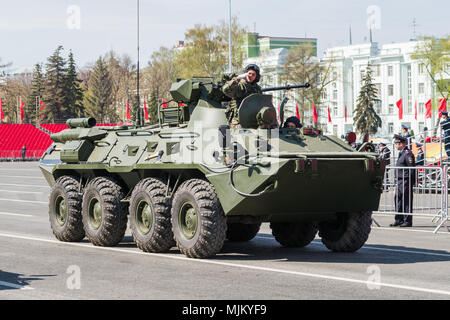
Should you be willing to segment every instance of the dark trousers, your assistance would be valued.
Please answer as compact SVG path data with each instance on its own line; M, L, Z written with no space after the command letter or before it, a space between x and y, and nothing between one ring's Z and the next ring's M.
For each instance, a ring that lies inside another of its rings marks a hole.
M413 181L409 179L399 179L397 185L395 197L395 202L396 212L403 213L412 213L413 207ZM404 223L406 222L412 225L412 215L403 215L399 214L395 216L395 221L400 223Z

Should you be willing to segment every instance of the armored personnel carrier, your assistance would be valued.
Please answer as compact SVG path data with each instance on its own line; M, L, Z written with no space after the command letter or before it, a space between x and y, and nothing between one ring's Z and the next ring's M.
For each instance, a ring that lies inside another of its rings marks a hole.
M385 168L385 163L377 159L376 154L356 151L336 137L326 136L313 128L281 128L270 94L254 94L244 100L239 109L240 128L229 128L225 114L225 106L229 99L221 92L220 85L203 79L178 80L169 90L178 107L160 109L159 123L151 126L136 126L98 127L94 118L68 120L67 125L71 128L51 136L54 143L41 158L40 169L52 188L49 200L49 216L52 230L56 238L62 241L81 241L85 236L95 246L115 246L123 239L128 223L137 246L145 252L165 252L176 245L184 255L194 258L207 258L219 253L225 241L249 241L257 234L262 222L269 222L275 239L284 247L302 247L308 245L318 233L326 247L336 252L352 252L357 250L367 241L371 227L371 213L378 208ZM268 88L264 92L291 88Z

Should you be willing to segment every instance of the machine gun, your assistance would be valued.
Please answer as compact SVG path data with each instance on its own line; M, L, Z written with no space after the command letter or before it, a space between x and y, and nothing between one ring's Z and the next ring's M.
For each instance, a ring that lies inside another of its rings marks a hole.
M262 89L262 92L288 90L300 88L309 88L310 86L309 82L304 84L298 84L282 86L265 88ZM284 108L289 99L288 97L284 96L283 100L280 106L280 127L282 127L284 120Z
M295 89L300 88L309 88L310 86L309 82L304 84L298 84L282 86L265 88L262 89L262 92L274 91L287 90Z

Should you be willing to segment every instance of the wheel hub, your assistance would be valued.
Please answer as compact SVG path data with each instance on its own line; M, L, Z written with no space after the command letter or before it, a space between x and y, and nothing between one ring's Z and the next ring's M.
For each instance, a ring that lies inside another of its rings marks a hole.
M94 198L90 201L89 210L89 222L92 228L97 229L100 227L102 220L102 207L100 202L95 198Z
M145 235L149 233L151 229L153 216L151 206L145 201L141 201L137 207L136 214L136 218L137 226L140 232Z
M182 233L187 239L191 239L195 236L197 229L198 223L198 219L195 208L189 203L184 203L180 210L179 219L179 223L180 229Z
M67 208L65 200L63 196L61 195L59 196L58 196L55 202L55 216L56 220L59 225L63 226L66 220L67 216Z

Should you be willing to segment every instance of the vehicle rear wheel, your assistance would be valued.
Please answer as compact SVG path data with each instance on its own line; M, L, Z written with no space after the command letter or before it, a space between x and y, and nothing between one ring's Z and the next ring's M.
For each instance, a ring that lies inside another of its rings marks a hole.
M272 233L275 238L282 246L287 247L304 247L311 243L315 237L317 233L317 227L314 223L304 222L297 222L295 223L271 223L270 226L272 230Z
M220 251L223 246L226 235L226 231L227 225L223 210L213 186L209 182L199 179L192 179L182 183L176 192L173 199L171 212L172 220L172 228L175 240L180 251L187 256L193 258L207 258L216 254Z
M132 234L138 248L146 252L166 252L172 247L176 245L173 239L173 235L171 227L171 219L170 204L165 195L167 185L161 180L152 178L148 178L138 183L135 187L131 196L130 207L130 226Z
M91 243L97 246L115 246L123 239L127 225L127 215L126 206L121 201L124 197L124 193L122 187L111 178L101 177L97 177L87 184L85 190L82 205L82 213L84 229L87 236Z
M56 182L51 191L49 199L49 216L52 232L58 240L66 242L79 242L85 237L85 233L83 227L81 211L81 206L82 198L79 193L80 185L76 178L71 176L61 176Z
M226 238L230 241L235 242L243 242L252 240L256 236L260 229L261 223L252 224L236 223L228 223L227 226Z
M322 239L323 244L329 249L336 252L354 252L361 248L364 245L368 238L371 230L372 218L372 212L364 212L360 213L340 213L335 221L323 222L319 224L319 235Z

